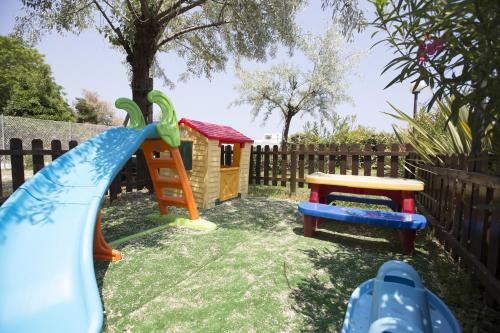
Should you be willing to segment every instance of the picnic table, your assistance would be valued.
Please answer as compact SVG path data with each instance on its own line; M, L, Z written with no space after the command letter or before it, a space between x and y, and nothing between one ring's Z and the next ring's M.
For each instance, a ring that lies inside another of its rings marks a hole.
M423 191L424 187L424 183L418 180L387 177L361 176L330 174L326 174L321 172L317 172L306 176L305 181L309 184L311 189L309 202L314 203L327 204L330 198L336 198L340 200L369 203L381 203L383 199L376 199L364 197L352 197L340 195L334 196L331 192L379 196L389 197L387 205L397 212L408 213L415 213L414 196L415 192ZM415 237L415 230L399 230L401 240L402 244L413 244ZM304 236L311 236L318 225L322 220L318 218L315 224L309 227L305 225L304 232ZM404 252L410 252L414 249L403 249Z

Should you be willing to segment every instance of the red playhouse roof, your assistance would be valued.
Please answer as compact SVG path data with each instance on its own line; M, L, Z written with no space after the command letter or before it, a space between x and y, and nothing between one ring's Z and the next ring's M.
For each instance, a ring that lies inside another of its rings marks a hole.
M246 143L253 143L254 141L241 133L232 128L228 126L214 124L203 122L183 118L179 121L179 125L184 124L197 131L209 139L218 140L219 144L226 143L234 144L235 143L239 143L243 145Z

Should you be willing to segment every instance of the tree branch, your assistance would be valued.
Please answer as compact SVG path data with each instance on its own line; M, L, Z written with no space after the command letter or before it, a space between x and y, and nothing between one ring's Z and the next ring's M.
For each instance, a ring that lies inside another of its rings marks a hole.
M187 33L195 31L212 27L220 26L226 24L232 23L232 21L217 21L219 22L215 22L203 25L195 26L188 27L184 29L177 32L158 43L157 48L158 49L167 43L178 38L179 37Z
M104 10L97 1L98 0L94 0L93 2L101 13L107 22L110 27L116 34L118 38L118 40L124 48L126 52L129 56L133 54L131 49L123 35L120 29L114 26L112 22Z
M140 0L141 7L141 11L147 21L148 20L151 18L151 14L149 6L147 2L147 0Z
M158 16L158 21L161 26L165 24L172 19L186 12L207 2L207 0L198 0L186 6L182 7L180 6L187 1L183 0L180 0L175 3L166 11Z

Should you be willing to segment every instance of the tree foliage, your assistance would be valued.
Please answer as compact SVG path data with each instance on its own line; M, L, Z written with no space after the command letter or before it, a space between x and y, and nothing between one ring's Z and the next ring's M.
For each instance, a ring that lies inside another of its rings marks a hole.
M62 87L56 84L53 79L51 70L49 65L45 64L43 56L36 50L27 46L23 42L16 38L12 37L0 36L0 114L13 116L28 117L52 120L74 120L74 116L70 108L63 98Z
M43 33L50 30L78 32L86 28L95 28L112 44L124 52L131 71L133 98L150 121L152 117L147 110L149 105L146 95L153 88L150 78L152 74L169 79L168 73L159 67L156 57L158 52L173 52L185 60L187 69L183 77L204 75L210 77L213 72L223 70L230 56L243 57L264 60L280 43L293 48L298 29L294 21L295 14L306 2L305 0L269 1L247 0L120 0L114 1L96 0L23 0L26 14L18 19L17 29L22 35L36 39ZM355 15L352 20L343 21L349 32L361 18L356 0L322 0L325 7L332 7L339 17L346 18L350 15ZM336 7L332 4L347 4ZM101 19L104 25L98 24Z
M396 137L390 133L378 131L374 128L356 124L356 115L350 115L343 117L335 113L327 118L311 122L306 122L302 132L294 134L290 137L290 142L298 144L349 144L359 144L363 145L368 144L372 145L383 144L387 145L397 142Z
M117 119L112 107L109 103L102 100L101 101L97 92L83 90L83 97L79 98L76 98L75 108L77 112L77 122L83 123L83 122L87 123L100 124L109 126L114 125L119 125L120 121Z
M332 25L323 37L308 35L304 36L298 45L311 64L310 68L301 68L290 63L283 63L271 66L269 70L245 70L239 67L236 72L240 80L240 84L236 88L241 96L232 105L249 104L252 108L251 112L255 118L263 113L263 122L266 122L273 112L278 112L284 123L282 141L287 143L291 120L298 114L308 114L327 118L338 104L349 100L346 89L345 75L355 57L343 50L343 40Z
M398 108L390 104L393 111L387 114L405 123L405 127L393 125L394 132L401 143L407 143L411 144L425 162L432 162L433 158L441 159L441 156L446 156L464 154L469 156L472 152L472 136L471 129L467 121L469 117L469 109L466 107L462 107L459 112L456 122L447 121L452 113L453 98L448 97L442 101L438 100L432 109L428 112L423 108L421 108L414 119ZM485 140L483 140L481 149L485 151L492 151L492 143L491 136L485 135ZM485 132L491 133L491 129L486 127Z
M471 128L473 140L472 150L477 152L485 135L491 135L484 130L489 129L496 140L500 140L500 128L491 124L498 124L500 113L500 29L500 2L496 0L451 0L447 1L409 0L374 0L377 16L375 24L385 35L380 42L385 42L394 50L396 57L387 64L384 71L392 69L399 73L387 86L408 79L415 81L424 80L434 91L434 95L428 106L430 110L435 101L441 100L448 96L454 96L451 108L450 120L456 124L459 118L461 107L465 106L470 109L467 121Z

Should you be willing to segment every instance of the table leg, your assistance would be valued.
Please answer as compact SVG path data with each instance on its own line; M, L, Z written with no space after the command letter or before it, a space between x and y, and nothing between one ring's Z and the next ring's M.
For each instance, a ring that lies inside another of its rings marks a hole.
M318 203L319 201L319 196L320 186L317 184L311 184L311 191L309 201L314 203Z
M399 230L399 235L403 250L403 254L408 255L413 255L415 247L416 230ZM409 213L415 213L414 206L414 196L413 192L401 192L401 198L400 205L402 212Z
M315 231L316 227L316 218L310 216L304 215L304 236L307 237L312 237Z

